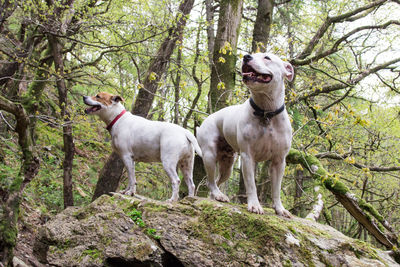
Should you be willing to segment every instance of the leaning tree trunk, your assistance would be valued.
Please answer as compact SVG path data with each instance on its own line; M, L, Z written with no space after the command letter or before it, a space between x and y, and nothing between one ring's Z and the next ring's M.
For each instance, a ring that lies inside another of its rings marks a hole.
M168 35L159 48L156 56L151 62L145 76L142 89L140 89L133 108L132 113L143 117L147 117L154 99L158 86L160 80L166 69L176 45L177 41L182 33L186 24L187 18L194 4L194 0L183 0L179 7L179 11L176 17L176 25L171 28ZM117 190L122 173L123 167L122 161L117 154L113 152L100 172L99 177L93 197L93 200L103 194L115 191Z
M322 182L324 186L334 194L336 198L351 215L361 224L367 229L369 233L375 237L377 241L384 245L387 248L392 250L395 255L396 261L399 261L400 256L396 248L398 245L397 237L392 227L378 211L371 205L367 203L362 199L351 193L350 189L342 182L335 179L325 170L319 160L315 157L294 149L291 149L286 159L288 164L300 164L303 168L308 170L311 174L312 178L316 179Z
M0 266L12 266L13 251L17 240L17 224L20 208L20 204L22 200L22 194L25 187L36 175L39 169L39 160L35 152L29 129L30 125L30 121L28 115L22 105L13 103L0 95L0 109L8 112L14 115L17 123L15 130L18 135L18 142L22 152L22 162L19 174L15 177L10 186L7 187L5 191L0 190Z

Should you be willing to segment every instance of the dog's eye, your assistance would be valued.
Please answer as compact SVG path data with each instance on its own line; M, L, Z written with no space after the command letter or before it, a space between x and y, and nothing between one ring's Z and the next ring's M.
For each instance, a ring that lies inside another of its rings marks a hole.
M100 98L100 96L98 95L96 95L96 98Z
M268 56L263 57L268 60L270 60L272 59Z

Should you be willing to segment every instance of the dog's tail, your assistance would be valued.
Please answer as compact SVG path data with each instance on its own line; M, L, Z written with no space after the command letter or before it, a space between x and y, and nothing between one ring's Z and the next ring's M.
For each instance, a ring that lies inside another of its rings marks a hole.
M193 146L197 154L201 157L202 157L202 153L201 149L198 144L197 140L194 135L190 132L189 131L185 131L186 135L186 136L189 141Z

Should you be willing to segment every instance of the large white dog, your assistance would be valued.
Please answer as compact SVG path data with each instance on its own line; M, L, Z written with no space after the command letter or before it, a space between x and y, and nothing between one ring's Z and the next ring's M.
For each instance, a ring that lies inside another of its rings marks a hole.
M294 71L291 64L283 61L275 55L268 53L258 53L244 56L242 66L243 80L251 92L251 98L242 104L224 108L206 118L197 131L197 138L203 154L203 160L208 177L208 186L211 192L211 198L225 202L229 201L228 197L221 192L218 186L229 178L236 154L240 154L248 204L248 210L252 212L262 214L263 210L259 202L257 194L254 175L256 162L269 160L271 162L269 172L272 183L272 194L273 206L277 214L286 217L292 216L283 206L280 197L281 183L285 166L285 158L291 146L292 131L288 115L284 105L285 92L284 85L284 77L292 82ZM219 168L219 178L215 177L217 164Z
M151 121L127 112L124 107L120 102L123 101L122 97L110 94L105 92L102 92L93 97L83 96L84 104L91 106L84 111L88 114L93 114L97 115L105 122L112 137L112 144L113 148L120 156L128 172L129 184L127 189L121 192L128 195L134 195L136 191L136 183L134 162L162 162L164 169L171 180L172 186L172 197L168 200L173 201L178 200L180 180L177 173L177 168L181 169L183 176L188 188L188 192L189 196L194 196L194 192L195 186L193 182L192 177L194 158L194 150L201 156L201 150L194 135L187 130L177 125L165 122Z

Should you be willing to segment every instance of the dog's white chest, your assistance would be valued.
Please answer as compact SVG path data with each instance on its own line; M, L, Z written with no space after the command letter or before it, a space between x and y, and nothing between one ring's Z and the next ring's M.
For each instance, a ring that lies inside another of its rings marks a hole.
M278 123L275 123L272 122L266 125L261 123L254 124L250 126L243 129L243 134L244 138L249 145L249 149L252 153L255 161L261 161L270 160L271 158L276 156L281 157L286 155L289 150L291 143L291 127L282 121Z

